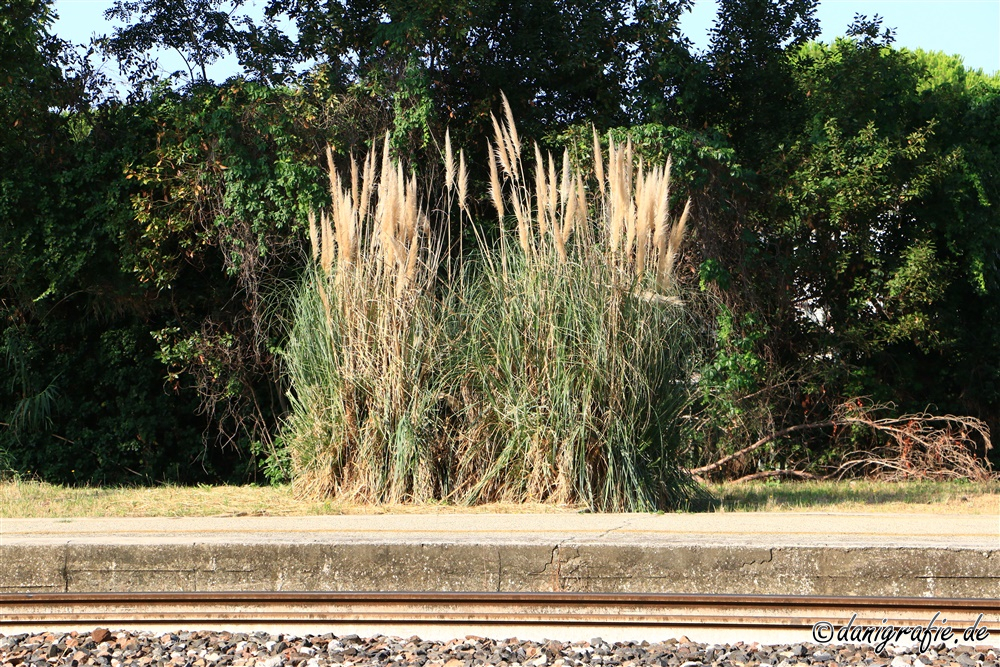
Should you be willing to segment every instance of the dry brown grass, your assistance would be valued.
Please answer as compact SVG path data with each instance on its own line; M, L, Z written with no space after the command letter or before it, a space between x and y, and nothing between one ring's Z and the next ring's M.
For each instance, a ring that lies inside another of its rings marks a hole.
M505 513L513 514L570 513L582 511L582 506L533 503L490 503L471 507L436 503L367 505L338 500L314 501L295 498L290 487L219 486L136 488L72 488L30 481L0 482L0 518L243 516L302 516L356 514L444 514ZM779 482L709 485L709 489L719 502L714 511L738 512L744 511L791 512L980 514L1000 514L1000 483L928 482L891 483L859 480L850 482Z
M298 497L289 486L268 487L246 486L201 486L191 487L169 486L150 488L73 488L31 481L0 482L0 518L125 517L280 516L306 516L362 514L546 513L577 512L581 507L538 504L514 504L494 503L470 507L432 503L416 504L362 504L344 500L315 501Z

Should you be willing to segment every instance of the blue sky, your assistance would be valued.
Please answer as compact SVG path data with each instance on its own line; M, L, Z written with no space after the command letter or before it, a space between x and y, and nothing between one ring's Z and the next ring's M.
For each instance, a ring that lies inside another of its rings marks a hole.
M992 73L1000 70L1000 0L820 0L818 14L823 31L821 41L829 42L843 34L856 13L883 16L885 26L896 28L896 45L961 55L966 65ZM54 5L59 18L54 27L56 34L75 43L87 43L92 34L110 32L111 26L103 19L103 12L112 4L112 0L55 0ZM696 0L693 12L685 17L683 24L684 31L700 49L706 47L715 9L714 0ZM234 63L218 63L209 75L223 80L235 71ZM169 69L180 69L179 61L164 60L163 65ZM251 0L248 4L264 5L264 0Z
M896 28L896 45L914 49L919 48L930 51L941 51L962 56L966 65L992 73L1000 70L1000 0L820 0L817 13L822 29L821 41L830 42L843 35L857 12L871 17L877 14L884 18L884 27ZM686 17L683 23L685 33L700 47L707 45L707 33L714 17L715 2L711 0L696 0L693 12Z

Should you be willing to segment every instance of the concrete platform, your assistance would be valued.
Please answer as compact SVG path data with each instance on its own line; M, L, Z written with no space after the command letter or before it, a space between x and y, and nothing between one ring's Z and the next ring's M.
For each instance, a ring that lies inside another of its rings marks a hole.
M1000 516L968 515L760 513L717 513L654 515L418 515L121 519L0 519L0 592L270 591L540 591L771 594L1000 598Z

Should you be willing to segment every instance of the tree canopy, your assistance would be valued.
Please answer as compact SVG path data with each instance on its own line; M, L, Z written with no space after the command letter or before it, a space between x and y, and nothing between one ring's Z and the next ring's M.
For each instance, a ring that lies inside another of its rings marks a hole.
M53 11L49 0L10 0L0 18L0 339L7 371L0 389L0 467L66 482L243 479L283 474L276 428L288 408L278 357L287 333L287 292L304 265L308 213L326 203L324 149L341 165L388 131L395 154L426 175L441 169L445 133L468 149L473 199L487 200L485 152L504 93L524 135L576 160L593 152L593 132L631 143L646 162L663 163L670 154L678 186L693 197L693 224L681 274L714 308L704 353L689 462L790 426L820 420L846 401L864 396L904 412L928 409L977 417L1000 427L1000 219L1000 81L948 55L900 49L879 19L859 16L842 39L818 44L817 0L721 0L708 49L698 53L678 27L694 0L270 0L263 18L251 19L241 0L117 0L107 15L123 24L96 45L128 75L131 89L117 95L81 51L51 35ZM820 463L838 436L825 432L794 445ZM160 49L181 54L185 70L162 79L154 66ZM209 66L233 55L243 70L227 81L211 81Z

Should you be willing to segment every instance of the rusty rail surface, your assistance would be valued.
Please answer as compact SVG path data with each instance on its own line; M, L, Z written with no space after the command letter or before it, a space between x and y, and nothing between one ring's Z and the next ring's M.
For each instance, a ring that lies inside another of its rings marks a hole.
M1000 599L894 598L744 595L652 594L429 592L145 592L139 593L0 593L0 634L8 627L101 623L164 625L184 623L209 624L343 624L440 626L444 625L521 627L530 626L699 627L804 630L823 620L839 627L851 621L856 625L924 625L936 618L939 625L968 626L979 620L980 625L1000 626Z

